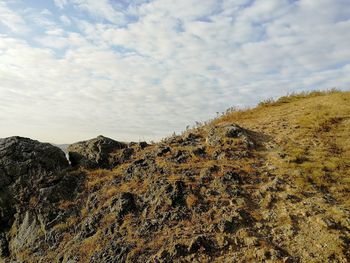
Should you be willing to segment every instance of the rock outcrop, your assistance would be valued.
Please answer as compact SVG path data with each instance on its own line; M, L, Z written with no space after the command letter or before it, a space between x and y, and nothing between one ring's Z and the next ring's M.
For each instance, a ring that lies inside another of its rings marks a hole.
M21 137L10 137L8 138L0 139L0 258L15 255L25 248L36 248L35 244L42 232L49 228L49 222L56 218L58 211L53 204L72 195L77 184L76 178L69 176L65 171L70 166L63 151L53 145Z
M31 173L54 172L70 166L63 151L56 147L48 143L42 143L28 138L18 137L8 137L10 138L0 139L0 187L14 182L23 175L27 175Z
M113 162L110 157L111 153L117 150L127 148L127 143L119 142L109 138L102 136L97 136L99 137L90 140L78 142L71 145L67 149L70 161L73 166L82 166L88 168L93 168L102 167L106 168L110 167Z
M206 138L206 143L210 146L222 146L231 139L240 138L249 146L252 147L254 146L253 136L251 136L249 131L243 128L236 124L226 124L222 125L216 126L209 128L207 137Z

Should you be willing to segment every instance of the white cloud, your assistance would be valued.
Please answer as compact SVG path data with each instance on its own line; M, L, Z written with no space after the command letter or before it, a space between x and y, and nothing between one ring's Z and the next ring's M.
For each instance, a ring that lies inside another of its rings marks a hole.
M148 3L143 4L139 9L139 15L144 16L152 20L159 22L159 18L163 17L165 18L169 17L176 18L183 20L192 20L200 18L211 14L217 11L218 1L214 0L205 0L207 1L197 0L177 1L175 5L172 0L156 0Z
M0 2L0 25L2 24L6 26L14 32L19 33L24 33L28 31L28 28L26 27L26 23L22 16L13 11L7 7L5 2Z
M52 16L53 15L52 12L47 9L43 9L40 13L42 15L48 16Z
M102 18L114 23L124 23L125 19L123 13L115 9L112 5L109 0L101 0L97 1L93 0L78 0L80 1L75 1L75 4L80 8L87 10L90 14L94 15L98 18Z
M69 41L66 37L62 37L54 35L50 35L52 36L48 36L37 38L36 41L44 47L47 47L55 49L61 49L66 47L69 45Z
M76 8L87 12L95 18L99 19L103 19L113 23L122 24L126 22L123 12L122 12L115 7L117 6L113 4L112 5L113 1L105 0L101 0L97 1L93 0L55 0L55 4L60 8L62 8L66 5L71 4Z
M62 15L61 17L60 15L60 21L66 26L67 26L71 25L71 21L66 15Z
M275 0L257 1L216 1L180 0L175 2L168 0L142 1L123 6L124 2L79 0L55 1L58 7L63 8L70 4L85 14L61 14L56 18L64 24L57 25L48 13L43 23L38 23L45 33L33 36L40 47L35 47L24 39L0 35L0 121L7 124L2 130L0 136L11 135L19 131L26 131L25 135L46 140L68 142L95 136L101 133L122 140L157 139L182 129L187 125L199 120L204 120L233 105L243 106L255 104L262 99L304 89L340 87L349 89L350 79L350 52L348 46L350 42L350 9L345 1L279 1ZM66 31L64 26L76 27L77 32Z
M65 8L64 7L68 2L68 0L54 0L55 5L61 9Z

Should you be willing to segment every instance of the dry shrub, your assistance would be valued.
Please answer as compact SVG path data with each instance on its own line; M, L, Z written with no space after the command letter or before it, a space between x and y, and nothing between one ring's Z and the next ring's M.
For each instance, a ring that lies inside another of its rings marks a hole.
M63 200L61 201L60 202L58 208L62 210L66 210L70 208L71 207L76 205L76 202L75 201L67 200Z
M98 231L95 235L91 237L84 240L83 241L80 246L79 249L80 258L81 262L89 262L90 259L93 254L98 251L101 250L101 242L99 242L100 236L100 232Z
M110 225L116 221L116 214L114 213L110 213L106 215L102 218L102 219L100 223L101 228L104 228Z
M88 172L87 174L87 178L86 187L89 189L93 188L95 186L103 184L105 182L110 181L114 178L114 174L112 171L103 169L96 169L98 170L93 170Z

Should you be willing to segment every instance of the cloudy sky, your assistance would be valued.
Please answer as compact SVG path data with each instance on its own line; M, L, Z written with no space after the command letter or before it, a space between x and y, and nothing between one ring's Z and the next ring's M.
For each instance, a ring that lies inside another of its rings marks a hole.
M172 133L181 131L188 125L211 118L231 106L245 107L254 105L260 100L302 90L337 88L347 90L350 86L350 0L344 0L133 0L0 0L0 137L19 135L57 143L68 143L102 134L120 140L156 140Z

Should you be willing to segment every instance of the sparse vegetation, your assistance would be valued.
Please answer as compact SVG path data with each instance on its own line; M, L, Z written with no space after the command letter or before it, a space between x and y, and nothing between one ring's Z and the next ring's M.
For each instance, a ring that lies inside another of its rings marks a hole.
M317 91L317 90L301 92L298 93L294 92L289 94L285 96L283 96L275 100L276 99L271 98L261 101L258 105L258 107L277 106L285 103L289 103L297 101L301 99L316 97L329 95L332 94L341 93L341 91L334 88L329 90L323 91Z
M79 262L165 262L222 262L233 260L243 262L349 262L350 224L347 219L350 211L350 92L331 91L321 92L316 91L288 95L275 100L266 100L253 109L241 110L232 108L214 120L196 125L179 135L174 135L151 145L134 144L111 154L112 166L102 169L70 168L69 173L81 180L81 188L76 187L75 198L62 198L52 205L61 216L46 233L46 242L52 246L45 247L47 262L75 260ZM34 263L39 257L34 250L24 246L17 255ZM35 211L42 200L34 195L28 202L30 209ZM14 225L8 235L14 238L20 229L20 225Z

